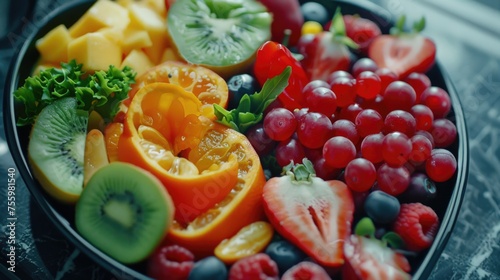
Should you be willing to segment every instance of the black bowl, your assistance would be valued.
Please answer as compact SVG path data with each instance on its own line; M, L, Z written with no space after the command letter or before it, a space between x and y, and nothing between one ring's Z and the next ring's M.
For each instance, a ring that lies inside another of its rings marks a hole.
M24 83L24 79L30 75L39 57L35 44L36 40L58 25L63 24L70 26L95 2L88 0L78 0L66 4L53 11L41 22L17 52L12 61L6 81L4 98L4 117L7 141L11 152L20 174L36 202L53 223L58 230L79 249L97 263L119 278L132 279L149 279L144 274L145 270L144 263L131 266L126 266L109 257L84 239L74 228L74 207L63 205L55 201L45 193L38 182L34 179L27 161L27 150L30 127L16 127L16 107L13 96L14 91ZM449 77L437 62L427 74L434 85L442 88L448 92L452 101L452 110L448 117L457 126L458 136L456 142L449 148L458 160L458 170L452 179L444 183L437 184L438 194L435 210L442 222L434 242L428 250L411 259L413 279L424 279L428 277L441 254L450 236L459 212L466 186L469 156L468 151L468 142L464 116L457 94ZM325 6L332 14L337 6L341 7L343 14L356 14L372 20L378 24L383 32L387 33L393 24L393 14L368 1L345 1L315 0Z

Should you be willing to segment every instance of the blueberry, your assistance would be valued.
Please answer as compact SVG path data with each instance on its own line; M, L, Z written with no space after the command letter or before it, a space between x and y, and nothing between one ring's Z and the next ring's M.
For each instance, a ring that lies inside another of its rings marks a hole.
M410 179L410 183L407 189L399 197L400 201L408 203L413 202L420 202L427 205L433 201L436 197L437 191L435 184L426 174L422 173L414 173Z
M278 266L279 271L280 275L281 275L290 268L295 265L304 260L308 256L294 245L286 240L282 239L271 242L266 249L265 252L271 259L275 261Z
M224 263L220 260L214 256L210 256L200 260L195 263L188 277L188 280L203 280L207 279L216 280L226 280L228 277L228 272L226 267Z
M259 90L259 85L256 79L252 76L248 74L240 74L231 77L227 82L229 93L229 101L228 105L229 109L236 108L238 105L242 96L246 94L252 95Z
M397 198L391 195L379 190L375 190L369 194L365 201L364 208L366 213L375 223L382 224L389 224L395 220L399 212L400 208L400 204Z
M302 5L301 6L301 10L304 17L304 21L315 21L321 24L321 25L325 25L331 19L327 10L322 4L315 2L307 2Z

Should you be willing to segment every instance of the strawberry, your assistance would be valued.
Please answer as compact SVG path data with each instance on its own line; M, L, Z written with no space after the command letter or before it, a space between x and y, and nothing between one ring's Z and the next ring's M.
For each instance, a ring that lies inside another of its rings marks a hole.
M415 24L411 33L406 33L402 31L406 17L402 16L398 21L395 27L391 30L391 34L381 35L375 38L371 43L368 52L368 56L381 68L387 68L393 71L401 79L406 78L410 73L414 72L425 73L432 67L435 61L436 49L435 42L419 33L425 26L425 22L424 18Z
M355 235L351 235L344 245L344 252L346 263L342 268L342 279L358 279L369 280L373 279L396 280L402 280L411 279L409 272L410 266L408 261L405 256L394 251L385 245L379 240Z
M356 44L353 40L346 36L344 21L340 12L340 9L337 9L331 24L329 31L324 31L314 35L314 37L304 43L299 49L299 51L304 57L301 62L310 80L322 80L326 81L331 73L338 70L348 71L349 69L351 61L348 46L355 48L357 48Z
M382 33L379 27L372 21L368 19L360 17L359 15L344 15L343 18L345 25L346 35L359 45L359 49L362 53L366 53L371 42L371 41Z
M329 267L337 267L343 265L343 247L344 241L350 234L354 208L354 202L350 191L343 182L335 180L325 181L321 178L315 177L313 165L309 160L305 159L302 164L293 165L293 162L284 168L286 175L272 178L264 185L263 193L264 209L269 220L277 231L286 239L295 245L320 264Z

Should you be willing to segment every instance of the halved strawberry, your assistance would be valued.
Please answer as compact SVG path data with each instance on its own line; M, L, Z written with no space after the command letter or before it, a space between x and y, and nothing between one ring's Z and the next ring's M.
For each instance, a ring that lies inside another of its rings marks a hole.
M435 42L419 33L425 26L425 22L423 19L415 24L412 33L406 33L402 30L404 25L405 18L403 16L398 22L395 28L391 30L391 35L381 35L375 38L371 43L368 52L368 56L377 64L379 68L387 68L393 71L400 79L404 79L408 75L413 72L425 73L431 68L435 61L436 49Z
M310 80L322 80L326 81L331 73L338 70L348 71L351 63L349 47L357 48L358 46L353 40L346 36L344 21L339 9L337 9L333 19L329 30L314 35L312 39L308 40L304 40L301 46L299 46L299 51L304 57L301 62Z
M354 279L373 280L377 279L392 280L406 280L411 279L409 263L405 256L394 251L378 240L352 234L344 244L344 254L346 262L342 269L342 279Z
M267 217L275 228L282 236L302 250L320 264L329 267L338 267L344 263L343 254L343 248L344 240L350 235L354 209L354 202L350 191L343 182L335 180L325 181L313 175L314 169L311 162L306 159L303 164L291 165L287 166L287 175L271 178L264 187L263 193L264 207Z

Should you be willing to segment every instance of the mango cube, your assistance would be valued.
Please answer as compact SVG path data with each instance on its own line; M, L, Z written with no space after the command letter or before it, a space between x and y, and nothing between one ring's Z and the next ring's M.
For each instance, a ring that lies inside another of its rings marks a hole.
M123 66L128 66L135 70L138 76L146 72L146 71L154 66L152 62L151 62L149 58L143 51L134 49L126 56L122 63L121 68L125 67Z
M68 46L68 59L70 60L75 59L79 63L83 64L83 70L90 71L107 70L111 64L112 65L119 67L122 61L122 54L120 45L112 41L100 33L88 33L70 42Z
M151 46L144 49L144 52L148 55L152 62L156 64L160 63L164 50L168 46L167 34L166 18L162 17L151 8L144 4L138 3L133 3L128 6L130 17L130 24L129 28L142 30L146 30L152 42Z
M135 49L139 49L149 47L151 47L153 44L150 37L149 36L148 32L144 30L139 30L128 28L124 31L124 36L122 44L122 49L123 53L128 54L131 50Z
M105 27L101 29L96 32L99 33L103 35L107 38L113 42L117 44L122 45L122 44L124 40L124 31L120 29L113 27Z
M70 34L75 38L85 34L97 31L102 28L107 27L114 27L122 30L126 28L130 21L129 14L126 8L110 0L99 0L69 29Z
M36 49L40 52L41 56L41 60L45 62L49 62L58 64L61 62L66 62L68 59L67 49L68 45L72 39L66 26L61 24L53 29L43 37L36 41Z

